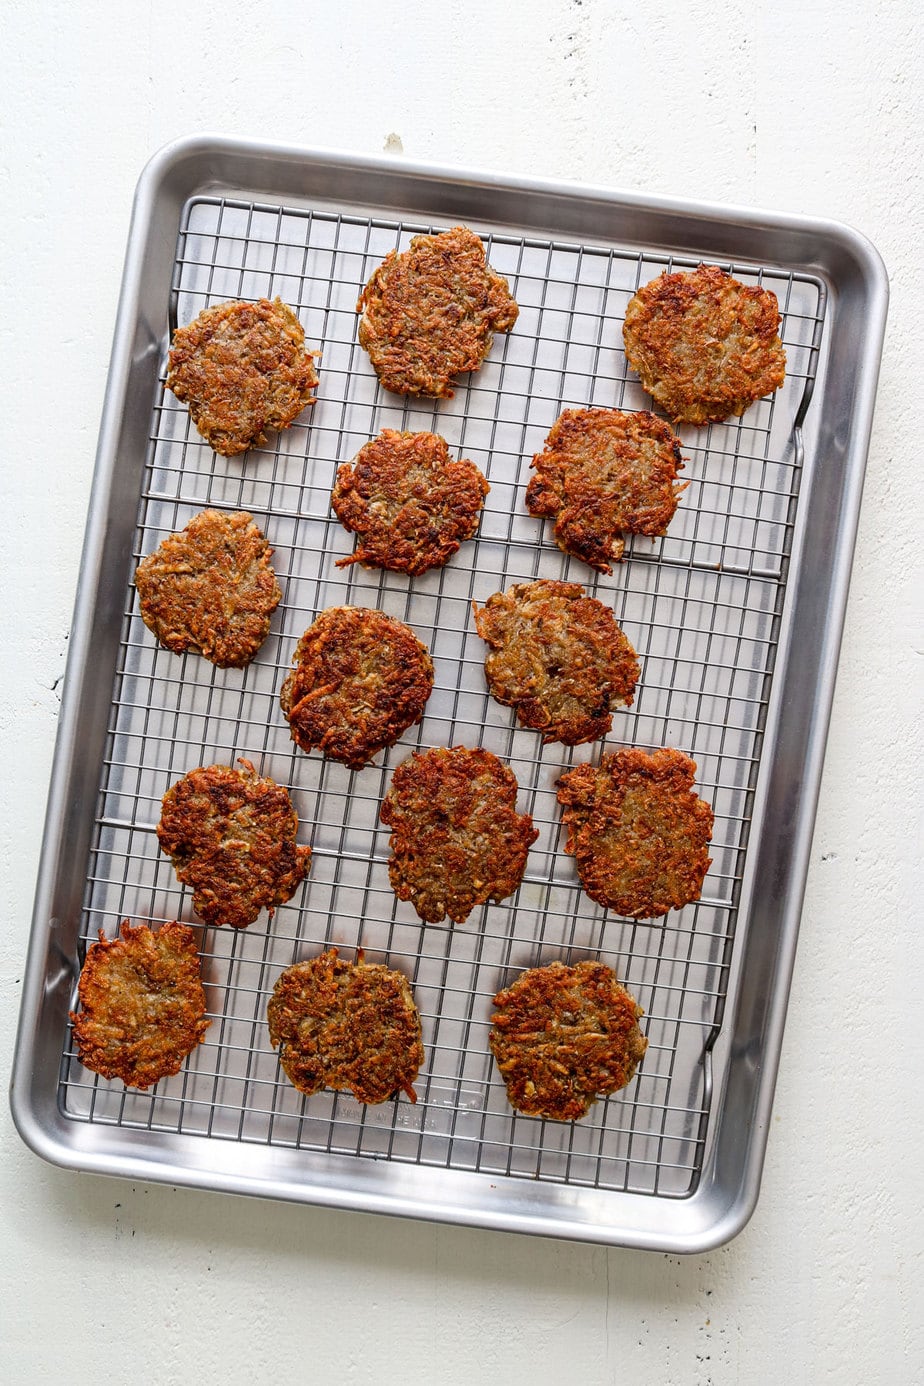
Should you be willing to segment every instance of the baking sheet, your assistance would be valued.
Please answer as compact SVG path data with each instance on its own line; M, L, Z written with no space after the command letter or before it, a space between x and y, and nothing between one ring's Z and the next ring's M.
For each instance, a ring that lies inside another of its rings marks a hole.
M547 527L524 510L530 460L563 407L649 407L621 352L621 317L634 290L663 270L693 267L700 257L468 218L520 304L519 322L449 402L406 401L382 391L356 337L356 296L386 252L455 218L206 191L184 198L149 382L130 561L118 589L122 611L70 986L72 1006L78 959L99 928L112 937L120 920L196 919L153 835L162 794L188 768L243 756L289 788L314 855L309 879L289 904L244 931L200 930L211 1027L181 1073L142 1095L82 1068L64 1031L56 1102L64 1124L113 1137L130 1159L166 1150L164 1176L228 1186L224 1172L208 1178L209 1153L220 1143L248 1155L249 1191L294 1195L273 1181L280 1151L315 1178L321 1166L355 1206L390 1207L387 1198L360 1198L348 1169L407 1167L407 1211L433 1214L442 1175L475 1175L479 1190L505 1183L504 1225L528 1225L515 1211L517 1181L538 1201L534 1230L557 1231L562 1201L586 1221L608 1199L607 1239L620 1240L616 1199L658 1205L650 1227L699 1190L724 1095L724 1072L716 1073L730 984L750 927L749 884L759 864L750 843L777 668L806 461L801 429L820 367L823 375L829 293L824 276L783 264L716 258L740 279L772 288L780 300L788 370L784 388L729 424L680 430L688 487L665 539L634 539L611 577L560 554ZM716 810L711 866L700 902L659 921L624 921L606 913L580 892L560 827L554 787L562 769L623 745L677 745L697 761L697 788ZM386 833L376 815L392 769L416 746L485 744L512 767L539 832L520 891L507 902L478 909L462 926L426 925L389 890ZM537 576L577 580L611 606L642 660L633 708L617 712L607 741L570 750L515 726L514 714L488 697L470 603ZM513 1114L486 1045L492 995L523 967L589 956L610 963L644 1008L649 1050L633 1084L566 1126ZM282 1076L265 1027L265 1003L282 968L330 943L402 969L411 979L423 1019L425 1055L416 1107L401 1099L371 1108L329 1091L305 1100ZM294 749L277 698L298 637L321 609L344 602L381 608L407 622L433 651L437 682L422 722L360 773ZM240 460L216 457L162 384L171 322L184 323L215 301L278 295L297 310L311 346L321 347L319 399L290 429ZM270 539L284 596L265 646L247 671L224 670L159 648L141 622L130 578L135 562L204 506L250 510ZM418 579L334 565L354 547L328 508L336 467L383 427L434 430L483 469L491 486L478 536L445 566ZM465 1219L449 1189L444 1214Z

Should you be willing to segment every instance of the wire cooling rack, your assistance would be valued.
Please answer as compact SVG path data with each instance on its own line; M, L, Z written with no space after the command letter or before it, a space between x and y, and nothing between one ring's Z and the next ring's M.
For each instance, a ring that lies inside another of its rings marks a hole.
M639 286L665 269L693 267L696 261L480 230L493 268L507 277L521 310L517 324L449 402L406 401L382 391L355 334L357 294L383 255L431 225L198 196L184 209L170 298L171 327L228 298L280 297L297 310L310 346L321 348L319 401L265 448L231 460L213 454L163 384L166 338L134 542L138 560L205 506L250 510L272 544L284 597L265 645L248 670L219 670L197 656L169 654L145 630L129 587L81 926L81 944L116 933L121 919L197 921L154 834L164 790L190 768L244 757L290 789L313 858L310 876L290 903L241 932L198 926L211 1027L180 1073L143 1094L94 1076L78 1063L69 1032L59 1080L62 1111L74 1121L118 1125L137 1136L163 1131L671 1197L691 1194L702 1166L712 1099L709 1056L722 1023L792 541L801 470L799 427L811 396L825 314L824 285L812 276L725 263L738 278L774 289L781 305L788 374L783 388L729 424L681 432L688 484L666 538L629 540L624 563L604 578L563 554L523 504L530 462L562 408L596 405L643 409L651 403L627 369L620 338L626 303ZM711 866L701 901L660 921L628 921L603 911L578 889L573 863L566 855L554 787L563 769L622 745L678 746L697 761L696 787L716 811ZM463 926L423 924L390 890L379 806L394 767L417 747L484 744L512 767L540 835L515 896L475 911ZM632 708L617 711L607 741L570 750L517 727L513 713L488 697L470 603L537 576L578 581L612 608L639 655L642 673ZM649 1049L634 1082L575 1124L547 1122L512 1113L487 1045L492 996L526 966L588 957L607 961L644 1007ZM349 958L357 946L409 975L422 1016L425 1051L416 1107L403 1098L370 1108L327 1090L305 1100L281 1074L265 1025L266 1003L281 969L333 942ZM433 653L437 680L423 720L372 766L357 772L294 748L277 700L299 636L322 609L347 603L380 608L410 624ZM383 427L434 430L483 469L491 486L478 535L442 569L417 578L334 565L354 544L329 511L336 467Z

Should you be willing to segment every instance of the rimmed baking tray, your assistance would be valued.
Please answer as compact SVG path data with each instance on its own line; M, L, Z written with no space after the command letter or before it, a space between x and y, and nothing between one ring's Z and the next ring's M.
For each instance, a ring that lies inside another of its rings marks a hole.
M76 1168L238 1192L656 1249L705 1251L742 1227L756 1201L791 974L886 314L886 271L867 240L835 223L201 136L158 153L139 181L126 261L62 705L12 1085L12 1110L23 1139L45 1159ZM563 407L649 405L621 352L621 318L634 289L665 268L690 268L703 259L777 292L787 355L786 386L736 421L681 433L689 485L666 539L634 541L611 578L566 558L522 504L530 460ZM243 755L290 789L314 855L310 879L290 903L244 932L200 928L211 1028L181 1073L143 1094L97 1078L76 1060L67 1023L86 943L121 920L196 919L153 835L162 793L186 769ZM554 799L561 769L619 745L677 745L697 760L697 786L716 810L713 862L701 901L660 923L609 916L578 891ZM388 888L387 835L376 816L392 768L417 745L486 744L512 766L540 833L518 894L454 927L425 925ZM642 676L632 709L617 713L608 741L571 752L522 729L487 693L469 604L536 575L577 580L611 606L641 656ZM463 222L478 231L521 306L519 322L449 402L406 401L382 391L356 339L356 296L373 267L414 234ZM649 1050L635 1082L572 1125L513 1114L486 1046L492 995L520 970L556 958L608 961L645 1007ZM304 1099L282 1077L264 1025L265 1003L281 968L331 942L400 968L411 977L423 1017L426 1055L416 1107L403 1099L370 1108L331 1092ZM408 622L433 650L437 685L423 721L374 766L357 773L294 750L277 699L298 636L323 607L343 602L380 607ZM291 429L242 459L216 457L162 384L171 329L211 302L278 294L294 307L321 359L318 401ZM382 427L432 428L481 466L492 484L478 538L441 570L417 579L334 566L353 546L328 509L335 467ZM140 621L132 581L136 560L205 505L252 511L273 544L284 597L265 647L248 671L225 670L159 649Z

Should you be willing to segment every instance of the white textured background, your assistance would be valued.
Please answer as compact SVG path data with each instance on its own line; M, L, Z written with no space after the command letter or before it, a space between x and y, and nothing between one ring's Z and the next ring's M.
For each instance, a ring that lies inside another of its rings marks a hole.
M892 301L843 653L763 1190L753 1222L730 1247L691 1260L329 1212L65 1173L45 1166L19 1143L7 1110L0 1111L0 1373L8 1381L201 1382L296 1379L314 1383L679 1383L910 1383L924 1380L921 1301L922 1035L921 711L922 611L920 432L924 343L922 145L924 34L918 0L608 3L604 0L452 0L448 3L113 3L0 3L0 205L2 218L0 343L4 404L0 721L3 739L0 1055L9 1070L74 588L134 183L149 154L174 137L203 130L381 154L386 144L412 158L820 215L850 222L876 243L891 274Z

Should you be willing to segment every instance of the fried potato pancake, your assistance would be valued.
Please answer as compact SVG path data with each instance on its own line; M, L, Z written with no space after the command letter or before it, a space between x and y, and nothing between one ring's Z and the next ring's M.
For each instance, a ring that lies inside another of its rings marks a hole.
M360 950L356 964L341 960L335 947L312 959L290 966L279 976L268 1004L267 1015L271 1044L279 1050L280 1065L295 1088L309 1096L324 1088L349 1091L362 1103L379 1104L402 1091L416 1103L413 1084L424 1058L420 1017L408 979L401 973L380 964L365 964Z
M580 1120L598 1097L611 1094L628 1085L648 1047L637 1023L643 1012L628 991L618 983L614 971L600 962L584 961L572 966L557 962L523 972L510 987L496 994L489 1043L505 1083L510 1104L523 1114L563 1121Z
M480 610L473 604L476 630L491 648L484 665L491 695L502 704L513 706L522 725L542 732L545 742L560 741L569 746L593 740L607 733L612 725L611 709L618 705L631 705L640 670L636 654L608 606L588 596L580 584L541 579L491 596Z
M312 391L319 383L313 360L320 353L304 350L305 333L294 311L277 298L271 302L265 298L254 303L233 300L204 309L191 323L175 331L170 352L166 387L186 405L198 430L219 455L232 456L266 442L266 429L285 430L314 398Z
M664 747L651 753L632 747L604 756L599 767L583 764L561 775L557 796L568 831L566 851L574 855L580 883L590 898L627 918L656 918L698 899L711 861L707 849L712 835L713 809L692 791L696 764L680 751Z
M369 279L358 301L360 345L367 351L383 387L398 394L451 398L453 376L478 369L490 350L495 332L511 330L519 312L505 279L490 270L480 238L466 227L458 226L444 233L415 236L406 252L391 251Z
M623 334L626 356L644 386L673 421L700 426L743 414L750 405L783 385L786 359L779 334L781 320L776 295L768 289L743 284L717 266L703 264L691 272L664 273L638 290L627 306Z
M478 467L468 459L451 460L445 439L430 432L400 432L386 428L361 448L354 461L339 466L331 504L341 524L361 537L354 554L338 561L338 568L358 562L416 576L444 564L476 532L488 484Z
M195 913L208 924L243 928L254 922L263 907L272 915L276 907L290 899L309 869L311 848L296 844L298 817L286 789L257 774L251 762L241 758L240 768L218 765L193 769L165 793L157 835L161 850L171 858L179 881L192 887Z
M171 535L139 563L135 576L141 617L160 643L177 654L193 648L218 667L245 667L252 659L269 633L271 616L282 597L270 560L273 552L249 513L244 512L224 513L209 508L193 517L183 531Z
M531 464L535 472L527 487L526 505L532 515L555 518L554 537L559 547L603 573L612 573L612 563L622 559L625 533L662 536L674 514L683 485L676 485L677 472L683 467L679 442L669 426L648 412L631 413L609 408L565 409L550 431L543 452L535 455Z
M89 946L78 983L79 1011L70 1014L81 1064L106 1079L118 1078L127 1085L144 1090L162 1078L176 1074L191 1051L199 1044L210 1022L205 1017L206 1003L194 930L177 922L163 924L155 933L147 925L133 926L125 919L119 937L108 941L100 929L99 941Z
M281 689L280 704L290 724L292 739L306 752L316 749L354 769L361 769L382 749L395 743L408 727L419 721L433 686L433 665L426 647L404 623L377 610L346 606L330 608L320 614L298 643L292 668Z
M538 835L529 815L516 814L517 781L512 771L487 749L458 746L417 752L397 767L379 813L382 822L391 828L389 876L397 898L410 901L423 921L435 923L447 917L461 924L478 904L505 899L517 889L523 876L529 847Z

